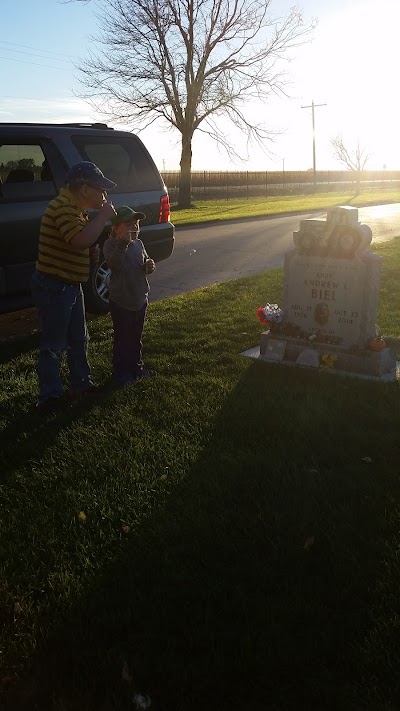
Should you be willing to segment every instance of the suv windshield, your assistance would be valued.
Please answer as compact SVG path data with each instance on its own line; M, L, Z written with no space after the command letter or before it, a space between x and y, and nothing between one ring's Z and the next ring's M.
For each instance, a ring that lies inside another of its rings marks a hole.
M102 170L105 175L116 183L118 192L136 192L158 190L162 187L158 173L140 143L133 138L128 138L115 136L111 137L96 136L88 137L80 135L72 137L72 141L79 151L83 159L93 162Z

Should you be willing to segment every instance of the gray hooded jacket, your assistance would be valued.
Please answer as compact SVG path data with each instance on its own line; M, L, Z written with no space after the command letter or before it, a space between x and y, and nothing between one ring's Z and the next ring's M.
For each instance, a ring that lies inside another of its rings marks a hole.
M132 311L139 311L148 300L149 286L145 271L145 262L148 256L141 239L136 239L127 245L122 243L112 236L104 244L103 253L108 266L111 270L110 289L110 299L120 307Z

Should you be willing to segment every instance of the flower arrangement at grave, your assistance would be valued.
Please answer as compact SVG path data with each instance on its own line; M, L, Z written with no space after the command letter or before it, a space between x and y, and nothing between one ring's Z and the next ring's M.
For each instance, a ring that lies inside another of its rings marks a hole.
M278 332L282 335L292 338L308 340L317 343L325 343L329 345L339 345L343 341L341 337L327 335L320 332L314 333L310 339L310 332L304 331L296 324L284 320L285 312L276 304L267 303L264 307L259 306L256 311L257 318L263 326L269 328L271 332Z
M321 355L320 369L329 369L335 367L335 364L338 359L338 356L334 354L330 354L326 353Z
M278 330L279 329L284 317L284 313L283 309L279 308L277 304L272 304L268 303L263 307L258 307L256 313L257 318L263 326L268 326L271 331Z

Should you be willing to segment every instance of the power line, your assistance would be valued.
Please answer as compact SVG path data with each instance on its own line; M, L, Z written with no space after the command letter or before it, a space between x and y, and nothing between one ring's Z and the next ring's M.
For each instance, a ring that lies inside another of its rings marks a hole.
M8 42L3 40L0 40L0 44L7 44L13 46L26 48L44 52L52 54L58 54L58 55L67 57L71 59L70 55L62 53L44 49L36 47L29 46L21 44Z
M30 62L13 58L0 56L0 59L3 59L7 61L11 61L28 64L57 70L61 70L70 72L72 70L67 68L41 64L34 62Z
M8 51L16 53L21 53L25 55L38 57L41 58L46 59L50 59L53 61L58 61L72 64L71 60L60 59L56 57L51 57L51 58L43 56L44 55L22 51L24 50L9 49L5 47L1 47L0 49L3 51Z
M77 97L71 96L71 99L59 99L52 97L47 98L33 97L27 97L7 95L2 95L1 99L15 99L22 100L26 101L27 100L38 101L49 102L66 103L70 103Z

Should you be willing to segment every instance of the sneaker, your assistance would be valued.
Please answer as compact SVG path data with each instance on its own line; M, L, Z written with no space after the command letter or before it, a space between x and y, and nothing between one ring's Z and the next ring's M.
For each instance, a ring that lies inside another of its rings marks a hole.
M36 408L37 413L41 416L46 416L58 410L61 404L61 398L56 396L52 396L44 401L37 403Z

